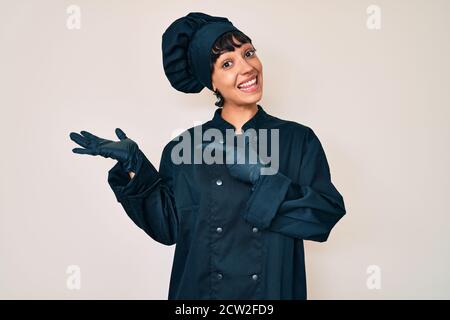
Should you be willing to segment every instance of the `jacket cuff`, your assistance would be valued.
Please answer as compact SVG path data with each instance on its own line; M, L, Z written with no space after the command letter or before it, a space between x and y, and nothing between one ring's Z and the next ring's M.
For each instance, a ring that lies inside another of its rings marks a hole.
M125 171L121 163L122 162L117 162L115 166L108 171L108 182L114 193L118 202L122 202L123 197L133 196L137 196L143 193L148 189L153 186L156 181L160 178L158 172L148 159L142 154L137 163L137 169L133 178L130 178L129 173Z
M248 201L245 209L243 212L244 219L251 224L261 229L268 228L276 214L281 204L284 200L292 180L279 172L275 174L273 175L261 175L257 182L252 189L253 191Z

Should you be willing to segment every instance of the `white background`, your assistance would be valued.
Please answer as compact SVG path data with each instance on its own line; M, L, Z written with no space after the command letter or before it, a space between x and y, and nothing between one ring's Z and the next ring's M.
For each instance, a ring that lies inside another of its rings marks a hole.
M173 20L195 11L226 17L251 38L264 67L264 95L260 103L269 114L310 126L322 141L330 166L333 182L344 198L348 214L336 225L326 243L305 242L308 294L308 299L450 299L449 263L450 259L449 135L450 97L450 0L418 1L255 1L80 1L2 1L0 5L0 132L1 136L0 223L0 299L167 299L174 246L164 246L150 238L129 219L107 183L107 171L116 163L113 159L72 154L75 143L69 139L69 132L86 130L105 138L117 140L113 130L118 126L137 143L158 169L162 149L174 132L211 119L216 108L214 95L207 88L199 94L184 94L172 88L163 71L161 52L161 35ZM68 265L78 265L81 269L81 290L69 290L66 285ZM81 29L69 30L66 25L68 6L73 4L81 8ZM371 30L365 25L370 15L365 11L372 3L381 9L381 30ZM381 271L381 289L367 288L367 267L377 265Z

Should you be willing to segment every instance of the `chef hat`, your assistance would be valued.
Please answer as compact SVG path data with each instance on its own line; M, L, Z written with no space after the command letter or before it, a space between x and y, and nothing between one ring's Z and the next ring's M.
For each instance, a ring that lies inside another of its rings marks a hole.
M213 92L211 76L210 58L212 46L219 36L227 32L232 31L239 31L227 18L211 16L200 12L191 12L187 16L177 19L167 28L162 37L162 47L163 65L165 73L172 86L179 91L186 93L198 93L206 86Z

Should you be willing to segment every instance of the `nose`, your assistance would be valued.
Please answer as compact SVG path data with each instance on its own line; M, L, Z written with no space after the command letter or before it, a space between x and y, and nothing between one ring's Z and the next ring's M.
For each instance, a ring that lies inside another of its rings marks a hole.
M243 75L250 73L255 69L248 61L243 58L241 58L240 61L240 68L241 74L245 74Z

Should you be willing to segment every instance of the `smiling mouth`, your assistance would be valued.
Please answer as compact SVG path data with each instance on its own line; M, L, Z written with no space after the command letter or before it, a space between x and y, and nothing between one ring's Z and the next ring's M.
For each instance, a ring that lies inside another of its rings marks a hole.
M257 76L253 79L255 79L255 82L249 86L241 86L239 84L237 88L241 91L246 93L250 93L256 91L259 87L258 76Z

